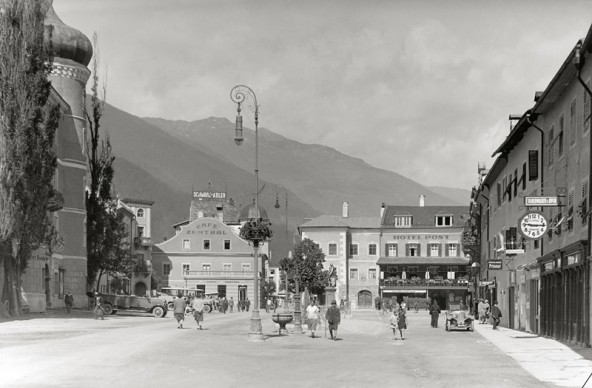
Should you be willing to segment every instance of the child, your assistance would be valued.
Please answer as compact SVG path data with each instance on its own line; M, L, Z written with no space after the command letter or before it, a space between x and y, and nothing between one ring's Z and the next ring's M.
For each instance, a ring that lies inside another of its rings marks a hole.
M394 310L393 309L392 314L389 320L390 327L392 328L394 336L394 339L397 340L396 335L399 328L399 327L398 323L399 319L397 312ZM402 335L401 333L401 337L402 339Z

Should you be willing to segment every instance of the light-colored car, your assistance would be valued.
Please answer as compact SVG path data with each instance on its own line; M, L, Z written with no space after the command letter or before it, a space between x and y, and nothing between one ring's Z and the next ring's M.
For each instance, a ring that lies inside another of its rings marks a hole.
M474 331L474 317L470 315L469 311L463 308L462 305L457 305L451 304L448 311L445 313L446 319L445 330L448 331L458 329L463 330Z
M124 295L104 294L100 294L103 300L103 310L106 315L114 314L119 310L125 310L145 312L150 313L157 318L165 317L167 313L167 306L164 300L157 298L151 298L132 295Z

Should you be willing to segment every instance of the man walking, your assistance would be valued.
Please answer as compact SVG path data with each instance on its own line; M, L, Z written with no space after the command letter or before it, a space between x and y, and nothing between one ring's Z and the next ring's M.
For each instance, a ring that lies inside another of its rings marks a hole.
M326 318L329 328L330 335L332 340L337 340L337 330L340 323L340 310L337 306L335 299L331 303L331 308L330 306L326 313Z
M186 306L186 303L181 292L179 291L177 295L177 297L173 302L174 312L174 316L178 323L178 329L182 329L183 327L184 318Z
M316 305L315 301L311 300L310 304L306 309L306 315L307 325L312 334L311 333L311 338L315 338L315 331L316 331L319 318L319 309Z
M194 318L198 326L197 329L202 331L202 327L201 322L203 322L203 315L205 303L203 297L196 296L193 301L192 304Z
M72 312L71 311L73 306L73 296L70 291L68 291L64 298L66 309L68 314Z
M436 299L434 299L432 305L430 305L431 324L432 328L436 328L438 327L438 323L439 315L441 311L438 303Z
M230 313L233 313L234 303L233 297L231 297L229 301L229 305Z
M493 320L493 330L497 330L497 326L499 325L500 321L500 319L502 316L501 310L499 309L497 301L496 301L491 311L491 313Z

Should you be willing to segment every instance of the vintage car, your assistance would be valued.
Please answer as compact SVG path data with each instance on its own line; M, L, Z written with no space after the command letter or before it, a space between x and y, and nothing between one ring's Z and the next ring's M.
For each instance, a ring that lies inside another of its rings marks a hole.
M200 289L181 288L167 287L162 287L160 292L156 293L157 297L158 297L166 301L168 311L173 311L174 307L173 302L178 292L181 292L185 300L186 300L187 308L186 310L190 310L190 306L191 298L197 296L204 297L204 292ZM206 313L210 313L213 309L211 300L207 299L205 303L204 310Z
M167 313L167 304L163 299L130 295L124 295L104 294L100 294L103 300L103 310L106 315L114 314L119 310L137 311L150 313L157 318L165 317Z
M448 331L455 329L459 329L463 330L474 331L474 318L470 315L469 311L463 308L462 305L457 305L451 304L448 310L445 315L446 319L445 330Z

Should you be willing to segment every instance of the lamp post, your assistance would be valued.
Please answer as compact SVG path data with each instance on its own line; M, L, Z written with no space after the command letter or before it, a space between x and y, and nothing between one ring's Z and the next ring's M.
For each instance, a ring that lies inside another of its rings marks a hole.
M258 153L258 106L256 96L252 89L244 85L238 85L231 89L230 96L232 101L238 104L235 128L235 136L234 140L237 145L241 145L243 141L242 131L243 133L241 110L241 105L248 96L254 101L255 143L255 170L254 168L256 182L255 195L255 202L256 222L259 222L260 217L258 204L259 184ZM249 341L259 341L263 340L262 328L259 307L259 269L258 263L259 249L262 244L261 240L252 240L254 263L254 297L252 314L250 322Z
M479 288L480 272L480 268L481 266L479 262L473 262L471 265L471 271L473 276L474 292L473 297L472 306L470 306L472 309L474 314L477 314L474 310L476 309L475 304L475 303L479 298Z

